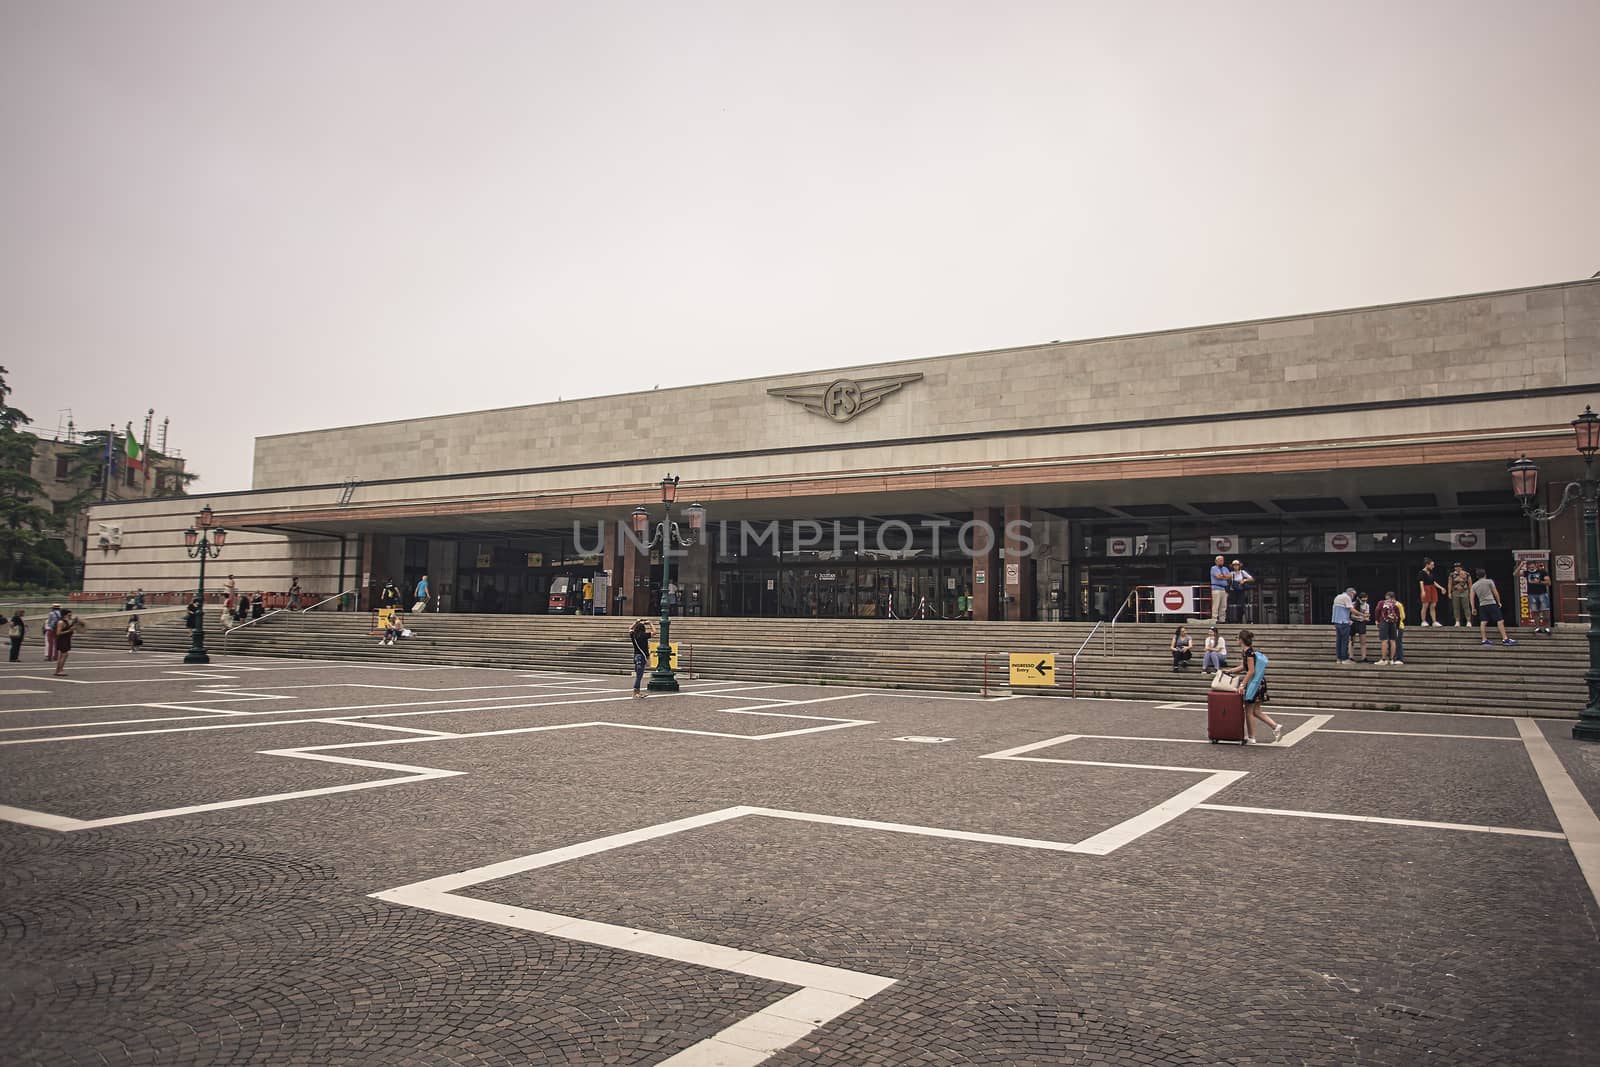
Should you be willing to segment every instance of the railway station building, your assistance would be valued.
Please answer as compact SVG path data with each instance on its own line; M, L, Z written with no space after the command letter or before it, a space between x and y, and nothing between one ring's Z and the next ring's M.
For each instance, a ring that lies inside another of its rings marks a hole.
M969 613L975 619L1093 619L1111 614L1137 586L1205 586L1214 555L1240 559L1253 576L1247 618L1256 622L1321 623L1346 585L1415 602L1422 559L1485 568L1508 592L1516 550L1550 549L1560 617L1575 618L1584 559L1577 515L1536 528L1513 497L1506 462L1523 454L1540 464L1546 505L1582 470L1570 422L1600 400L1600 278L1506 291L1107 338L1044 344L256 438L251 490L101 505L90 520L118 527L121 544L89 550L86 595L193 591L197 566L184 552L184 531L204 505L230 533L222 557L208 565L208 589L233 576L241 589L281 592L297 577L308 601L352 589L363 600L387 577L406 590L426 572L441 611L546 613L557 580L598 579L601 609L630 616L656 612L661 590L659 556L629 536L629 513L642 504L660 521L664 475L679 477L676 508L695 502L707 509L702 538L671 560L676 608L685 614L878 618Z

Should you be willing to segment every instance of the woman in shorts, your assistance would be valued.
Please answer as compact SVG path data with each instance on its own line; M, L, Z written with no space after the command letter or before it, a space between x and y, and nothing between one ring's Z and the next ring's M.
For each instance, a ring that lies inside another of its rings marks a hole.
M1351 629L1351 641L1352 649L1357 652L1356 659L1360 662L1368 662L1366 644L1366 636L1371 615L1370 601L1366 594L1358 592L1355 606L1352 612Z
M70 609L62 609L61 616L54 629L57 653L55 676L63 676L65 667L72 645L72 639L75 632L83 628L82 622L75 618Z
M1257 718L1273 730L1272 742L1276 743L1281 739L1282 727L1261 710L1261 706L1270 699L1265 680L1267 665L1267 657L1255 649L1253 632L1247 629L1240 631L1239 638L1243 647L1243 657L1240 665L1222 672L1234 675L1242 675L1245 681L1243 694L1247 737L1245 744L1256 744L1254 722Z

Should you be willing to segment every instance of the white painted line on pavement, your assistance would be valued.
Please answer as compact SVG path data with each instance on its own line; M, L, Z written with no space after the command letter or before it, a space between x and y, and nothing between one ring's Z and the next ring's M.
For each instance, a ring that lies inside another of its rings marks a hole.
M1564 840L1566 835L1558 832L1397 818L1357 815L1217 804L1197 804L1196 809L1202 810L1365 823L1531 837Z
M1517 718L1515 722L1535 771L1593 896L1600 903L1600 819L1584 798L1537 724L1526 718Z
M433 737L457 737L461 735L448 732L364 722L356 720L329 718L315 721L330 725L349 726L375 730L395 732Z
M1450 739L1484 740L1520 743L1521 738L1511 736L1439 733L1427 732L1393 731L1326 728L1320 732L1331 734L1351 734Z
M1284 748L1295 746L1322 728L1335 717L1331 714L1311 715L1305 722L1294 727L1282 735L1281 739L1269 747Z

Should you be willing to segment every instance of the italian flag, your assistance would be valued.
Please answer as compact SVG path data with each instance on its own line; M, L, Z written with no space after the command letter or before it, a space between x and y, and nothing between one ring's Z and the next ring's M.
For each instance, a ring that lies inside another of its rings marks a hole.
M125 443L127 468L133 470L141 470L144 464L143 451L135 437L129 421L126 428Z

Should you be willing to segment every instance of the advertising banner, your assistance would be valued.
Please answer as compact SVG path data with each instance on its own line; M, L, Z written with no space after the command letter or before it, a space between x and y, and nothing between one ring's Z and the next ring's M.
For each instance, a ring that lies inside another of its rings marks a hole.
M1486 529L1479 528L1477 529L1453 529L1450 533L1450 543L1452 548L1463 550L1480 550L1486 547Z
M1125 557L1132 556L1134 539L1130 536L1116 536L1107 538L1106 547L1106 556L1111 557Z
M1522 626L1530 625L1533 621L1528 589L1528 581L1525 574L1518 574L1515 579L1515 592L1517 600L1519 621ZM1542 563L1548 571L1550 554L1548 550L1533 550L1514 550L1512 554L1515 563Z
M1242 538L1235 534L1211 535L1210 542L1210 553L1214 555L1219 554L1226 555L1231 559L1233 555L1243 552Z

